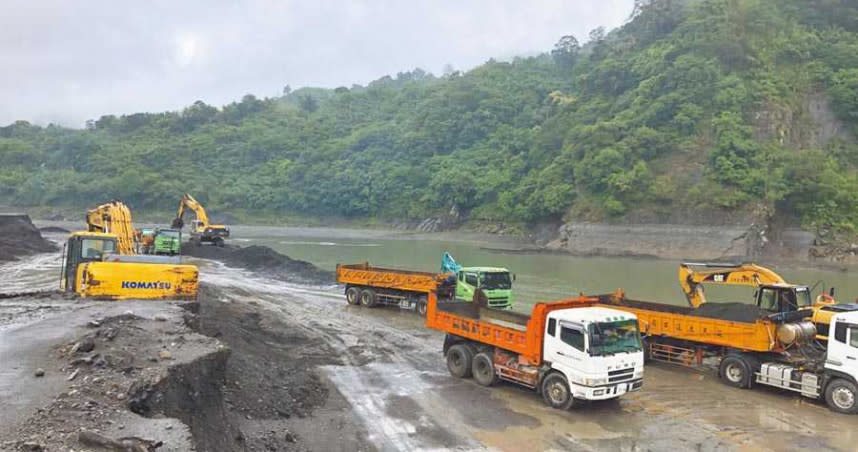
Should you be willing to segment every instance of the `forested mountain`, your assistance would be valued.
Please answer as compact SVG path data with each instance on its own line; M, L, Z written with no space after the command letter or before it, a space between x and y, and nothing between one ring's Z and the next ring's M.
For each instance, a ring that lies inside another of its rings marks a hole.
M562 37L554 48L542 55L505 62L491 60L473 70L434 76L418 69L377 80L364 87L295 90L277 98L257 99L253 95L219 109L199 101L179 112L103 116L80 130L18 122L0 129L0 204L86 206L116 197L139 209L171 209L183 192L190 192L213 207L359 217L418 218L455 208L475 219L524 223L573 218L608 221L639 211L663 212L720 209L726 212L762 207L810 226L836 226L849 230L858 224L858 146L854 137L858 123L858 3L853 0L638 0L633 19L609 34L597 28L582 47L573 36Z

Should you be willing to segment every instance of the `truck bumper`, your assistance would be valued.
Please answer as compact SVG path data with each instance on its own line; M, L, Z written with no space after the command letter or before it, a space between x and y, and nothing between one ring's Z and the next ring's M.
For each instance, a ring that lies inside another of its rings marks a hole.
M642 389L643 379L638 379L619 383L592 387L574 384L571 389L575 398L585 400L603 400L615 398L623 395L629 392L635 392Z

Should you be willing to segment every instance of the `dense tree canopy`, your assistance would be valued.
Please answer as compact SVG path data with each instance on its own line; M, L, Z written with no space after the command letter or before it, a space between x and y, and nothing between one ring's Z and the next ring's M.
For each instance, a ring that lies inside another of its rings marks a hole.
M259 99L251 95L219 109L199 101L179 112L103 116L79 130L17 122L0 129L0 202L22 205L89 205L108 198L121 198L135 208L171 208L182 192L190 192L218 209L242 208L323 215L419 217L456 208L478 219L531 222L573 217L607 219L641 209L660 211L688 208L741 209L762 203L809 226L823 224L851 228L858 223L858 149L853 138L858 120L858 5L848 0L639 0L628 24L614 31L594 30L583 48L574 36L564 36L544 55L501 62L492 60L466 73L452 71L439 78L419 69L381 78L364 87L284 90L283 97Z

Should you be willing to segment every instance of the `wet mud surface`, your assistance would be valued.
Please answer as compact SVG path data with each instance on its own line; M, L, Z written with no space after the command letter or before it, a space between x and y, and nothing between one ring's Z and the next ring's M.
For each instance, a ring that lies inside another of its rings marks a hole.
M282 279L277 272L253 271L228 265L208 265L201 270L202 289L196 314L171 304L127 302L86 305L49 298L17 300L0 298L0 313L6 304L30 305L55 304L58 311L32 318L12 316L5 328L0 324L0 358L18 368L0 376L0 451L30 439L15 432L21 418L31 434L49 431L68 442L37 439L79 450L79 429L86 428L114 439L129 435L165 443L159 451L191 444L198 450L448 450L629 450L723 451L728 450L853 450L858 440L854 417L832 413L822 404L786 392L768 389L740 390L722 385L712 373L656 364L646 367L644 390L611 402L590 403L565 413L545 406L537 393L505 382L489 389L449 375L441 353L443 334L426 329L421 318L409 311L347 305L340 288L312 286ZM122 364L100 368L88 363L73 365L68 349L96 331L94 349L81 356L111 355L111 347L136 347L128 376ZM91 382L108 371L114 386L70 387ZM159 383L141 377L160 368L168 376ZM107 341L104 330L116 326L123 327L113 341ZM181 361L181 351L196 351L195 358ZM166 346L173 359L162 359L156 354ZM86 326L89 319L103 318L98 328ZM167 312L169 321L155 321L155 314ZM34 367L44 368L45 377L33 377ZM74 380L66 380L78 366L84 366ZM63 330L60 325L78 322L79 327ZM133 310L134 317L125 317L122 310ZM102 417L97 410L114 413Z

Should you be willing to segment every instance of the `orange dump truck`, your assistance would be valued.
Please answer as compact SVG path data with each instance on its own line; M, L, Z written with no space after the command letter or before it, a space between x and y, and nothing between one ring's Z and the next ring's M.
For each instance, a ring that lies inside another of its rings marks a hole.
M614 294L598 296L597 305L634 314L639 322L639 328L644 337L645 354L650 359L690 366L702 365L707 358L717 360L718 376L728 385L743 389L759 385L771 386L799 393L804 396L825 401L832 410L849 414L858 413L858 311L845 310L832 316L832 334L826 344L816 340L816 327L811 319L813 313L810 309L784 313L770 313L753 305L738 303L705 303L695 308L627 299L621 290ZM593 306L589 301L581 305Z
M421 315L425 315L427 308L427 297L429 293L435 293L442 298L452 298L455 294L456 282L455 275L377 267L372 266L365 262L358 264L338 264L336 268L337 283L345 285L345 294L348 304L370 307L381 305L393 305L408 309L414 309Z
M439 301L435 294L430 292L426 320L427 327L446 332L443 350L450 373L459 378L473 377L476 382L489 387L500 378L540 391L547 405L566 410L582 400L600 400L616 398L628 392L641 390L643 374L643 354L637 319L632 313L596 306L598 299L586 297L537 304L529 316L509 311L486 308L485 298L473 302Z

